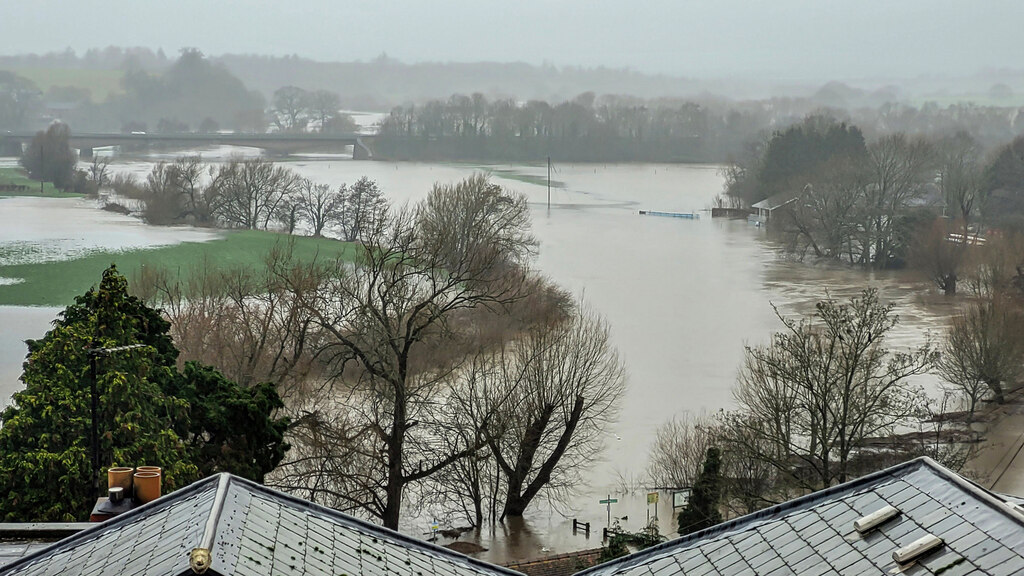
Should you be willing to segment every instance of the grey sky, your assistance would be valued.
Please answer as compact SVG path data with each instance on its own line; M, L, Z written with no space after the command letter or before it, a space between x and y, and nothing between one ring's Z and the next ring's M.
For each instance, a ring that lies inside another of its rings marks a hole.
M296 54L321 60L371 59L382 52L404 61L519 61L565 65L629 67L640 71L703 77L751 76L792 80L904 77L936 74L961 75L992 68L1022 68L1019 31L1024 21L1024 3L1019 0L963 1L923 0L659 0L655 1L593 0L434 0L430 1L358 0L167 0L160 3L140 0L6 0L0 18L0 52L10 54L120 45L162 47L170 56L183 46L195 46L210 54L235 53Z

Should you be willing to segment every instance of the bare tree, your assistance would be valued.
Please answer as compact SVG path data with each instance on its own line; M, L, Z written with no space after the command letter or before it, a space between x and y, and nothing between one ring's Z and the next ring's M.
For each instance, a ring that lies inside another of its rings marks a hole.
M290 170L263 159L245 159L233 158L227 163L219 167L214 174L209 189L210 198L214 215L227 226L249 229L267 229L277 214L278 208L286 198L292 195L298 183L298 177Z
M365 243L369 235L373 233L381 224L387 209L387 202L381 190L376 182L364 176L359 179L350 187L342 184L337 193L340 202L338 219L342 240L349 242L361 241Z
M321 237L325 228L329 227L340 219L345 198L342 193L335 193L327 184L318 184L308 179L302 179L297 188L294 200L302 219L309 224L315 237Z
M570 489L579 483L581 474L600 447L605 426L615 416L625 383L624 367L611 343L608 323L582 306L568 321L545 326L540 325L512 343L510 349L494 357L502 366L494 372L495 380L485 385L489 408L480 427L482 435L504 477L504 501L501 517L521 516L532 501L544 490Z
M940 143L939 154L939 185L948 209L953 212L952 216L962 224L962 234L967 235L974 216L981 209L983 173L980 164L980 150L978 145L968 133L961 132Z
M708 448L721 445L722 440L720 428L721 422L716 418L703 412L698 414L685 413L666 422L657 431L654 443L650 450L650 460L648 471L651 480L656 486L667 487L690 487L699 473Z
M956 295L959 276L968 258L970 246L968 242L951 240L950 233L963 232L963 224L938 217L930 226L919 231L910 254L913 265L922 270L935 285L947 295Z
M930 146L923 141L910 139L901 133L884 137L871 145L866 156L838 156L820 164L811 173L804 175L808 183L803 192L787 209L782 224L791 251L803 255L809 252L818 257L845 260L852 264L886 268L905 258L909 250L906 217L909 207L923 195L928 182L932 156Z
M341 262L327 271L315 289L298 291L305 312L329 339L321 351L331 363L340 389L346 391L341 414L319 410L309 413L316 429L323 430L328 422L339 436L338 443L350 448L348 464L340 468L329 467L327 458L298 462L303 476L287 475L293 487L343 500L347 506L380 518L386 527L397 528L407 487L434 475L461 458L475 453L480 447L479 442L449 447L443 441L451 426L445 414L445 398L460 359L447 354L444 345L458 332L454 321L460 312L512 302L522 296L524 271L504 268L508 261L522 261L533 246L509 242L509 238L522 238L522 231L509 225L528 221L528 215L498 213L491 215L499 224L458 229L468 234L470 244L502 246L507 252L492 252L488 262L475 254L453 259L419 224L429 205L470 186L482 195L490 188L486 179L473 179L454 185L437 185L418 209L393 212L373 229L365 231L364 246L353 266ZM504 191L509 200L498 205L513 211L526 206L513 195ZM472 213L462 206L455 221L469 218ZM494 273L499 266L506 272L502 275Z
M332 122L338 115L341 106L340 97L336 92L325 90L317 90L307 94L306 101L307 107L311 115L316 122L317 129L321 132L325 132L329 130Z
M97 190L108 186L110 175L109 170L110 157L94 155L88 170L89 179L95 184Z
M424 202L418 214L418 226L422 231L427 248L441 261L442 265L460 275L489 280L496 274L501 274L507 267L523 264L532 254L536 241L530 233L531 222L526 196L509 194L482 174L477 174L453 186L436 186Z
M933 151L930 145L922 139L913 139L900 132L880 138L868 147L869 185L864 188L864 237L860 243L862 263L871 263L876 267L884 268L889 266L892 260L900 256L901 248L899 244L901 233L899 222L910 204L923 195L925 186L932 176Z
M1005 298L995 295L969 306L964 313L955 317L948 333L939 367L941 376L966 397L972 415L986 388L992 392L997 403L1004 403L1004 384L1014 382L1024 374L1024 315Z
M272 102L272 118L279 131L286 132L304 132L306 128L308 108L308 93L304 90L295 86L286 86L274 91Z
M750 439L751 456L772 464L778 471L805 488L818 489L846 481L855 470L851 461L868 438L891 433L897 427L912 421L922 411L923 396L906 381L909 377L925 372L935 360L935 353L926 345L911 353L893 352L884 347L885 336L899 322L890 305L881 305L874 290L868 290L845 305L828 299L817 304L816 322L782 319L785 330L774 335L770 346L748 347L735 396L741 413L734 423Z
M156 224L168 224L186 221L197 224L210 223L212 216L208 201L208 191L203 182L206 177L205 167L198 155L179 157L172 162L161 162L155 165L147 177L145 185L146 204L145 213L148 222Z
M217 366L231 379L246 387L263 382L273 382L282 396L289 401L312 381L320 380L321 368L316 359L316 352L321 341L312 321L297 304L295 288L312 279L299 277L303 269L294 264L292 241L282 241L265 255L266 268L257 270L247 267L222 269L203 259L185 270L171 271L157 263L147 263L132 283L132 293L151 305L158 306L171 323L171 332L181 352L181 361L194 360ZM268 271L288 274L287 283Z
M849 159L834 159L819 168L811 177L800 196L786 209L782 216L783 235L787 238L789 250L802 256L808 252L819 258L847 259L850 263L859 261L862 252L856 242L858 207L862 202L866 187L866 174L858 164Z

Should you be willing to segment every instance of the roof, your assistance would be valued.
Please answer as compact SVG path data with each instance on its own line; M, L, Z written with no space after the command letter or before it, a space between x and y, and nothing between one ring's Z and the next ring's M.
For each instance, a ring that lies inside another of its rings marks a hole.
M48 547L61 538L72 535L92 526L89 522L77 522L73 523L0 523L0 567L14 562L20 558Z
M790 191L786 192L783 192L770 196L750 206L755 209L761 209L774 210L794 201L802 195L803 191Z
M515 575L519 574L395 532L228 474L220 474L201 481L26 556L0 569L0 575L84 575L88 574L179 575L191 574L189 555L194 548L209 548L212 553L209 576L253 576L301 574L396 574L412 576L454 575L458 576Z
M578 573L592 576L633 575L659 576L815 574L832 576L901 573L891 553L930 533L944 540L943 546L919 558L912 569L904 566L902 572L915 575L971 576L1024 574L1024 509L1017 508L927 458L921 458L755 513ZM854 521L887 505L900 509L900 515L862 536L853 527Z
M53 543L35 539L20 538L18 539L6 539L0 540L0 567L14 562L23 557L39 551L51 545Z

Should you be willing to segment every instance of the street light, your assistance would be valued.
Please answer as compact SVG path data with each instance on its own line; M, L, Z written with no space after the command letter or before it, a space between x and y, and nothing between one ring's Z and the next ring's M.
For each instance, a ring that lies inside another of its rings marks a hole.
M98 357L107 357L115 353L148 347L146 344L134 344L108 348L100 347L86 349L90 362L91 381L90 385L91 401L91 439L92 461L92 471L94 491L98 499L99 495L99 453L97 423L98 397Z

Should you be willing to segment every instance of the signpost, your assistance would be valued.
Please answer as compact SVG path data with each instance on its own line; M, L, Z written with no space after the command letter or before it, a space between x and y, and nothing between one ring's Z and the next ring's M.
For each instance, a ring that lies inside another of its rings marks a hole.
M647 518L648 524L650 524L650 506L653 504L655 507L655 512L654 516L656 520L658 519L657 506L659 494L658 492L649 492L647 495L647 505L648 503Z
M691 490L688 488L682 490L673 492L673 508L681 508L685 507L688 501L690 494Z
M598 500L600 504L607 504L607 520L608 528L610 528L610 510L611 504L619 502L617 501L619 500L611 498L609 493L606 499L602 500Z

